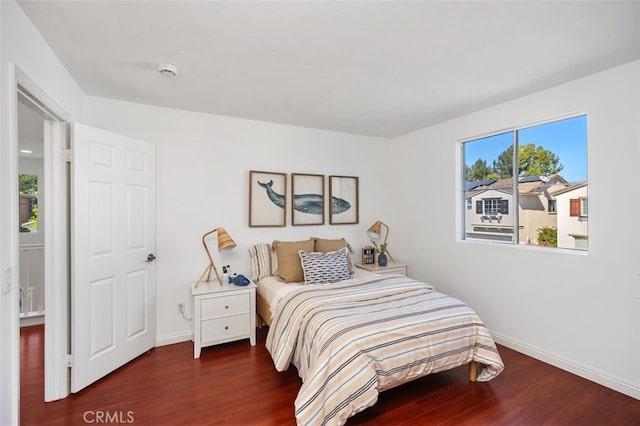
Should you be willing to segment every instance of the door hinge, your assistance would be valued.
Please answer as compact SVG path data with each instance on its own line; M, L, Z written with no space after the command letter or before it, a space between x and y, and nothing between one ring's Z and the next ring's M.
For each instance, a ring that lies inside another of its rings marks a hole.
M72 358L71 354L67 354L65 357L65 365L67 368L71 368L72 366Z
M65 149L63 155L64 161L70 163L71 161L71 149Z

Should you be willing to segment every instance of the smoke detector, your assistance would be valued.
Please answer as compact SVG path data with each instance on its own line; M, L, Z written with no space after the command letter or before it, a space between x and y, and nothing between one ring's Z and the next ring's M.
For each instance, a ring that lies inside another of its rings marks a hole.
M169 77L174 77L177 75L178 71L176 67L170 64L160 64L158 67L158 71L163 75Z

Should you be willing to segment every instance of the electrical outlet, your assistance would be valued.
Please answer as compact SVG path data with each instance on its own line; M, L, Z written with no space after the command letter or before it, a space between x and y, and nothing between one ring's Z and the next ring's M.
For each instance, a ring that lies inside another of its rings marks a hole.
M185 303L184 301L181 301L177 303L177 312L178 314L182 314L184 313Z

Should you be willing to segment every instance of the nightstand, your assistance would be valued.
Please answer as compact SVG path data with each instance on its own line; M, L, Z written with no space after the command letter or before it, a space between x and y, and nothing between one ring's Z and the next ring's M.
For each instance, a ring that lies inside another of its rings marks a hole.
M405 264L388 262L387 266L382 267L377 264L356 264L355 266L362 269L375 273L384 274L401 274L406 276L407 270L407 265Z
M203 282L196 288L192 288L194 358L199 358L202 347L249 338L252 346L256 344L256 332L255 328L256 320L256 286L253 282L246 286L238 286L230 284L219 285L217 281Z

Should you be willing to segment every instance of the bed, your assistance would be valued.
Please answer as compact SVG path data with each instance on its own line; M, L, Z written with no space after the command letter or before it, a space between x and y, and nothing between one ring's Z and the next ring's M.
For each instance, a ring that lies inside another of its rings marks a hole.
M375 404L380 392L423 376L469 364L471 380L488 381L500 374L504 367L492 337L476 313L460 300L438 292L431 285L400 275L381 275L360 270L354 271L349 267L350 278L331 283L310 284L299 281L282 282L278 274L257 276L257 309L260 317L270 326L266 343L277 371L284 371L292 364L296 367L303 383L295 401L295 416L299 425L342 425L351 416Z

